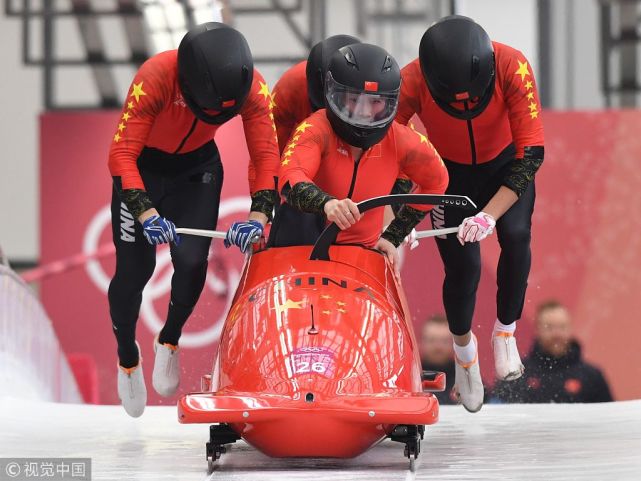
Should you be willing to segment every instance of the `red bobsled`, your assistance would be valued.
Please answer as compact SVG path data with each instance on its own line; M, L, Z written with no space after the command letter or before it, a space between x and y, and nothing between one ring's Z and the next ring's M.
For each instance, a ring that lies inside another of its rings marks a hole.
M387 437L405 443L405 456L417 458L425 425L437 423L439 414L438 400L427 390L443 390L445 383L444 373L422 372L418 351L404 294L384 256L377 251L357 246L331 245L339 229L331 225L315 245L264 249L249 255L224 327L212 372L203 377L202 392L184 395L177 404L180 423L217 423L210 428L207 457L211 464L225 451L225 445L241 438L265 454L276 457L355 457ZM402 197L405 202L431 204L453 199L469 199L457 196L419 196L407 195L373 199L359 205L361 211Z

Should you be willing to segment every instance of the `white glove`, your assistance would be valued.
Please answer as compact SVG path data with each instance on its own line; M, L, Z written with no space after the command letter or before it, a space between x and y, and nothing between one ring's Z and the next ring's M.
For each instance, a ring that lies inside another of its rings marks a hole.
M417 236L416 229L413 228L409 235L405 237L404 242L403 240L403 245L408 246L411 251L419 245L419 240L415 237Z
M484 239L489 235L493 233L496 222L492 216L484 212L480 212L472 217L465 218L458 228L457 237L462 246L467 242L478 242Z

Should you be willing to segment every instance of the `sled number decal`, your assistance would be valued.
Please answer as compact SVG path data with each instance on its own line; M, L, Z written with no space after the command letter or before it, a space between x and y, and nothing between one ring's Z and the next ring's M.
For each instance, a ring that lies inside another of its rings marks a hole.
M305 347L294 350L291 357L292 368L293 374L298 374L315 373L320 374L326 377L332 377L334 373L335 369L334 353L329 349L317 347Z

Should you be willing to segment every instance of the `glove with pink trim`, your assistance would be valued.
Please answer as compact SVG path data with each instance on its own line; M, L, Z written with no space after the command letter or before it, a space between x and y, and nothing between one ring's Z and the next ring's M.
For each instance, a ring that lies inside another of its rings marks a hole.
M496 222L492 216L484 212L480 212L475 215L476 216L465 218L458 228L457 237L462 246L467 242L478 242L484 239L489 235L493 233Z

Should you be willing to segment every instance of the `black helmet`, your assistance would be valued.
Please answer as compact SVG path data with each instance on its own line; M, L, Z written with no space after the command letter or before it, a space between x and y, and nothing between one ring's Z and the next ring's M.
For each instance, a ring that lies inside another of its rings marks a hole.
M323 85L328 62L334 52L344 46L356 43L360 43L360 39L347 35L335 35L315 44L312 48L308 57L306 68L307 88L309 101L313 111L324 108L324 92Z
M360 43L343 47L333 54L329 62L325 82L325 102L328 118L336 134L349 144L366 150L382 140L394 120L397 111L401 80L400 69L393 57L382 48L371 44Z
M247 41L241 33L226 25L216 22L209 22L195 27L184 36L178 49L178 81L185 102L198 119L210 124L222 124L238 114L249 93L253 79L253 60Z
M468 17L454 15L443 18L427 29L420 42L419 56L422 72L432 96L439 106L449 114L461 119L470 119L479 115L487 106L494 90L495 68L494 52L490 38L483 28ZM454 102L463 102L465 110L458 109L451 105ZM470 101L475 102L473 107L468 106Z

